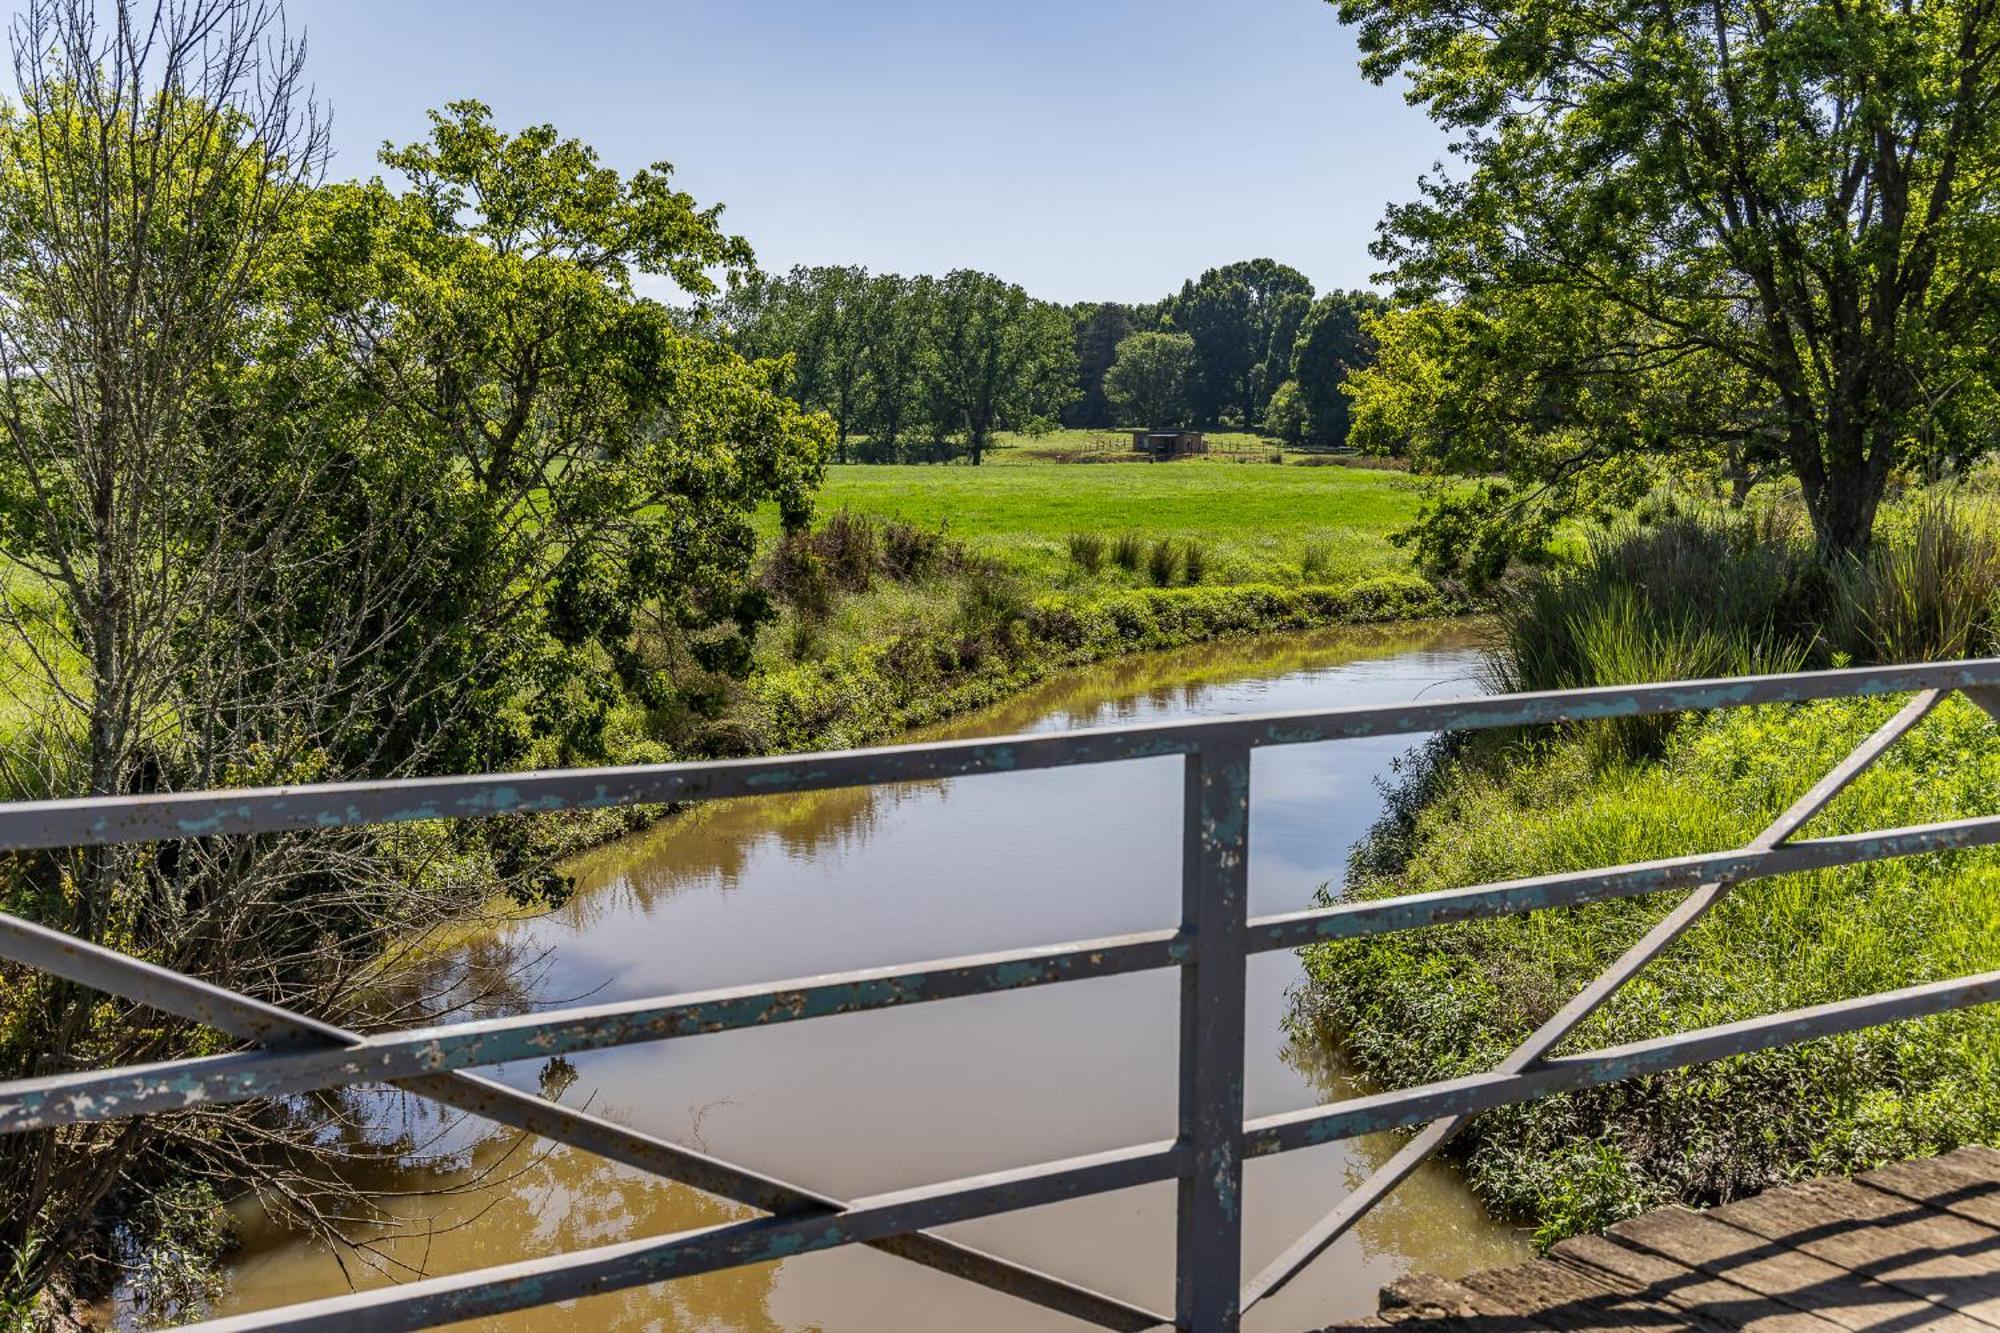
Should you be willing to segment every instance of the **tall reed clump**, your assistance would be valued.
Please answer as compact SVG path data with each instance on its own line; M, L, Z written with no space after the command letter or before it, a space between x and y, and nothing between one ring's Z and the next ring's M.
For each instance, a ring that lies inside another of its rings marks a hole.
M1207 543L1194 539L1189 539L1185 544L1183 555L1182 569L1185 581L1189 585L1201 584L1206 578L1210 562L1210 552Z
M1990 503L1936 493L1888 514L1868 553L1827 564L1817 556L1805 527L1779 513L1727 516L1676 514L1648 525L1629 524L1597 535L1574 566L1532 571L1501 591L1496 608L1498 634L1488 665L1492 684L1501 690L1550 690L1824 667L1842 660L1869 664L1948 659L1986 654L2000 642L2000 509ZM1629 720L1595 730L1631 754L1652 752L1671 725L1671 718Z
M1882 662L1945 660L1983 655L1994 650L1996 633L1996 590L2000 590L2000 516L1991 502L1930 495L1903 514L1892 514L1866 555L1852 561L1841 571L1828 625L1842 651L1859 660Z
M1299 563L1302 579L1311 580L1325 575L1332 563L1332 544L1325 539L1310 539L1305 544L1301 552Z
M1181 571L1183 554L1179 545L1170 538L1162 538L1154 543L1147 558L1147 569L1150 579L1156 586L1165 587L1173 583Z
M1113 540L1110 549L1111 562L1121 569L1136 572L1145 558L1145 549L1142 539L1137 533L1127 532L1121 534Z
M1806 657L1799 630L1816 622L1826 583L1807 545L1778 518L1728 519L1682 515L1646 527L1626 526L1592 537L1582 560L1573 566L1533 571L1501 592L1496 605L1499 639L1489 663L1494 685L1507 690L1546 690L1636 683L1724 669L1771 669Z
M1102 568L1107 548L1107 541L1101 534L1086 532L1069 533L1067 541L1069 555L1074 563L1085 573L1095 574Z
M1814 658L1816 639L1811 628L1826 582L1810 550L1787 525L1771 517L1728 519L1680 515L1648 526L1629 525L1595 536L1576 566L1534 571L1502 591L1497 606L1498 640L1488 658L1488 672L1496 688L1508 691L1552 690L1800 669ZM1671 716L1620 720L1587 729L1602 752L1639 754L1655 751L1673 723Z

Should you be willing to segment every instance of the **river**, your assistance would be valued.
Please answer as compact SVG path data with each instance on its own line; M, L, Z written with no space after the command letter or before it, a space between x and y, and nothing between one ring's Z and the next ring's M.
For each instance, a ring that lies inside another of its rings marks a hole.
M1178 918L1180 762L1163 760L711 804L580 859L576 897L560 912L507 927L498 946L529 960L537 999L608 1001L1163 927ZM835 1196L872 1193L1171 1136L1175 1125L1176 977L1156 972L594 1053L577 1059L565 1100ZM1327 631L1145 655L1066 676L928 736L1000 734L1261 710L1322 708L1474 693L1477 654L1464 626L1433 625ZM440 1273L720 1222L748 1212L575 1152L536 1151L467 1123L443 1128L449 1160L405 1167L376 1183L406 1231L383 1242L391 1261ZM1077 1327L1066 1319L858 1246L483 1322L494 1329L1005 1330ZM1249 1329L1294 1330L1372 1311L1377 1287L1412 1268L1454 1274L1525 1258L1522 1236L1489 1220L1450 1168L1428 1168L1247 1322ZM1410 741L1350 740L1259 752L1254 761L1250 869L1253 914L1303 907L1321 883L1339 881L1348 851L1382 806L1376 782ZM1173 1187L1165 1184L954 1226L947 1234L1155 1308L1172 1309ZM1249 970L1247 1112L1253 1116L1325 1102L1355 1088L1336 1060L1287 1042L1282 1019L1299 964L1290 953L1254 956ZM1246 1187L1246 1271L1254 1272L1394 1145L1367 1139L1250 1162ZM335 1254L249 1217L219 1313L251 1310L346 1289ZM384 1101L385 1130L432 1131L419 1105ZM509 1066L499 1076L532 1088L544 1070ZM347 1268L363 1283L382 1281L348 1255Z

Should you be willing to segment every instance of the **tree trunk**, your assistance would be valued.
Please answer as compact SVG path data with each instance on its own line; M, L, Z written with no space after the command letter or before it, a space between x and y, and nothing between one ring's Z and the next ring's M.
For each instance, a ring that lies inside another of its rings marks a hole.
M1813 527L1820 556L1827 560L1864 553L1870 544L1874 522L1887 481L1886 450L1828 449L1840 461L1828 463L1815 456L1813 466L1800 468L1801 489Z

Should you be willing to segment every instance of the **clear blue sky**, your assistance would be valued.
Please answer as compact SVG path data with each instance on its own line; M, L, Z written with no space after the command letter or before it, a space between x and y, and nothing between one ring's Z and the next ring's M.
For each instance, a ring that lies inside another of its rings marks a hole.
M1444 137L1392 87L1373 87L1358 74L1353 37L1323 0L664 0L649 4L580 0L288 0L288 14L308 31L310 76L334 111L335 175L371 175L376 145L420 136L425 108L465 95L489 102L503 127L547 121L589 142L621 170L665 158L698 201L725 203L727 224L752 242L765 268L839 261L914 274L967 266L992 270L1049 300L1154 300L1207 266L1266 254L1299 267L1320 287L1363 285L1374 268L1366 247L1387 202L1412 197L1416 177L1444 152Z

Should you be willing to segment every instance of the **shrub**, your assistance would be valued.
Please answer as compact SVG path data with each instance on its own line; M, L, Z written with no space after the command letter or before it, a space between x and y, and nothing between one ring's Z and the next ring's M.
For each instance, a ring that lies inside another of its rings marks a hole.
M881 566L882 548L878 523L866 517L843 509L835 512L813 536L812 545L824 564L827 574L840 587L851 592L862 592L869 588Z
M1162 538L1154 543L1147 558L1147 568L1149 579L1157 586L1163 587L1171 585L1175 580L1182 566L1181 550L1171 538Z
M1095 574L1102 568L1107 546L1106 539L1099 533L1078 532L1069 534L1067 541L1069 554L1073 562L1086 573Z
M897 520L881 523L881 561L884 573L900 582L914 582L925 578L954 562L960 551L942 528L930 529Z
M838 588L808 531L792 531L784 534L775 545L759 582L773 598L797 608L802 614L823 618L831 612Z
M1135 532L1122 533L1112 542L1110 553L1113 564L1128 571L1137 571L1146 556L1142 539Z

